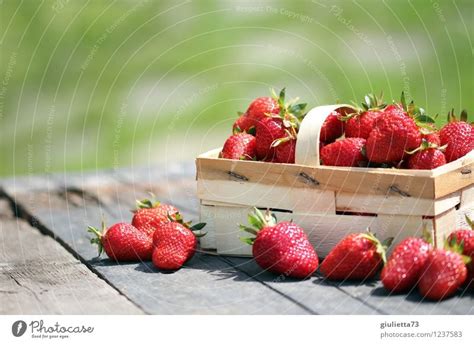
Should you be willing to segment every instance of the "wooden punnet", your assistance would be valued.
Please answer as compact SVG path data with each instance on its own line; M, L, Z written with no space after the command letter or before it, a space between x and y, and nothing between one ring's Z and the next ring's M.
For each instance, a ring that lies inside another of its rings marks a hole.
M269 208L276 213L278 220L293 220L305 229L318 254L323 257L345 235L352 232L361 232L368 228L380 238L395 237L395 244L407 236L420 235L424 226L432 232L435 244L440 245L447 234L459 226L466 226L465 215L474 216L474 150L462 158L433 170L416 170L320 166L319 151L319 136L322 123L333 110L347 111L349 105L329 105L313 108L302 121L296 147L296 164L281 164L251 161L228 160L218 158L220 148L204 153L197 158L197 192L201 202L201 221L207 223L206 229L207 233L201 240L201 248L206 249L216 249L219 254L244 256L251 255L251 247L240 240L246 233L239 231L238 223L247 224L247 215L253 206L264 209Z

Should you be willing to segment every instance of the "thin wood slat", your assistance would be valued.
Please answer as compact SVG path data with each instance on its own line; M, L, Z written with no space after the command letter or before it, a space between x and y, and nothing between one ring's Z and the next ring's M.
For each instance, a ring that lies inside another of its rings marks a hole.
M83 265L52 238L44 235L20 218L15 218L9 207L8 201L0 197L0 314L144 314L141 310Z

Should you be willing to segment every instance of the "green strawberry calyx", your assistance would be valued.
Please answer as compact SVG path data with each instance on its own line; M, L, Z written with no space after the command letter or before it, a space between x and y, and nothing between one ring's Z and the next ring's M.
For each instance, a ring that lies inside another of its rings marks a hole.
M465 219L468 225L470 226L471 230L474 230L474 220L472 220L466 213L465 218Z
M459 254L466 265L470 263L472 259L470 257L463 254L464 248L464 239L459 242L457 242L457 240L456 236L453 236L453 237L450 241L447 239L444 240L444 250L453 252Z
M430 142L425 139L422 139L422 142L420 146L410 151L406 151L404 152L410 155L417 153L417 152L429 149L437 149L443 151L447 148L447 145L440 146L434 143Z
M425 109L416 105L413 99L408 104L404 92L402 92L401 95L400 102L404 111L408 114L407 115L413 119L419 128L433 131L433 127L435 123L435 119L428 115L426 113Z
M454 108L452 108L450 112L449 110L447 117L448 123L461 121L464 122L468 122L468 115L467 110L463 109L460 114L458 119L454 112Z
M155 195L151 192L149 192L150 198L151 199L148 199L136 200L136 209L132 210L132 212L135 212L140 209L149 209L159 207L161 203L155 199Z
M362 115L368 111L381 111L388 105L383 102L383 90L379 96L372 93L369 93L364 96L364 99L361 103L361 108L354 100L352 102L355 112L350 113L340 116L340 120L344 122L352 118L357 117Z
M386 239L382 242L377 238L376 237L374 233L372 233L368 228L366 232L367 233L361 233L360 236L370 241L375 245L376 249L376 251L380 256L384 264L384 266L387 260L386 256L386 252L390 246L393 241L394 237L390 237Z
M104 220L102 220L101 225L101 230L97 229L97 228L92 226L88 226L87 232L91 233L95 236L94 237L90 238L90 243L98 246L98 257L100 257L104 250L102 240L107 230L107 228Z
M286 94L286 90L284 87L277 96L275 89L271 89L272 96L278 103L280 109L278 114L265 114L268 116L274 118L280 118L282 121L284 126L287 130L291 132L292 137L296 137L301 121L305 117L306 113L305 111L307 104L305 103L297 103L299 99L298 97L288 101L285 101Z
M255 237L241 237L240 240L246 244L253 245L254 242L259 231L264 228L274 226L277 224L277 219L275 215L268 209L264 213L260 210L258 208L254 207L252 212L248 214L248 221L251 226L248 226L240 224L239 227L242 231L255 235Z
M199 223L192 225L192 221L184 221L184 219L180 212L172 214L168 214L168 219L170 222L174 222L178 223L187 228L197 237L202 237L208 233L206 232L202 233L200 232L206 225L206 223Z

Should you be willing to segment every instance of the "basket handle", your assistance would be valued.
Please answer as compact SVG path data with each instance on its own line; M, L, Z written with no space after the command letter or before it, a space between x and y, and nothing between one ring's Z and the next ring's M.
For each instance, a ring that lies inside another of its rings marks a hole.
M315 107L308 112L302 121L299 129L295 153L295 163L297 164L311 166L320 166L319 146L320 140L320 131L323 124L326 119L333 111L338 110L343 114L355 111L353 106L345 104L336 104L332 105L327 105Z

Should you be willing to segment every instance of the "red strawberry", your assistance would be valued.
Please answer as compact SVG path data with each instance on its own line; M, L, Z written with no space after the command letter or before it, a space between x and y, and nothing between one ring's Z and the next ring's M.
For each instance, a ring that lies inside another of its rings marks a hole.
M385 261L385 252L390 240L383 244L371 233L361 233L351 234L342 239L329 253L320 266L320 270L326 278L333 280L363 280L374 277Z
M365 111L358 115L353 116L348 119L346 123L345 130L345 137L357 137L367 139L374 126L377 119L382 112L374 110L375 111Z
M269 115L273 114L277 114L280 112L280 108L278 100L276 97L260 97L252 101L247 110L246 113L249 119L256 123Z
M381 274L381 280L385 288L392 292L403 292L412 289L416 284L425 266L429 253L432 249L431 245L421 238L410 237L405 239L396 246L391 255L387 263L384 267Z
M256 157L256 138L250 134L243 132L245 133L241 133L235 134L229 137L224 144L220 157L225 159L246 160L254 160Z
M365 162L366 160L362 153L363 147L365 146L366 140L362 138L346 138L324 146L321 150L321 158L323 165L332 166L361 166L361 163Z
M260 120L257 124L256 131L256 153L258 161L259 160L290 163L294 163L294 153L297 133L299 129L300 119L304 117L304 109L307 104L293 104L296 100L285 103L285 88L280 93L278 100L280 111L278 114L268 115Z
M246 114L241 114L234 123L233 126L233 133L235 134L239 133L244 132L254 135L255 133L255 121Z
M407 150L413 150L421 145L421 134L414 119L404 114L389 112L385 112L376 119L375 127L371 132L367 140L366 147L366 153L369 161L377 163L397 163L403 159Z
M428 170L433 169L446 164L446 159L444 153L440 150L438 146L423 139L421 146L414 150L407 153L409 154L407 167L410 169L421 169Z
M129 261L150 260L151 258L153 247L152 240L150 236L127 223L117 223L106 230L105 225L103 222L101 233L97 228L90 226L88 227L88 231L96 236L90 240L92 244L98 244L99 256L104 250L109 258L118 261Z
M440 131L441 145L447 145L445 153L447 161L450 162L456 160L465 155L474 149L474 129L473 125L467 122L467 112L463 111L461 114L461 120L458 120L454 114L454 109L448 115L448 119L449 123L444 126Z
M426 127L421 129L422 139L432 144L437 146L441 146L441 141L439 135L439 133L434 124L427 124Z
M460 286L465 282L467 275L467 271L463 257L463 256L456 252L442 249L434 249L429 255L425 267L418 284L419 291L423 297L434 300L440 300L448 297L455 293Z
M378 97L372 94L367 94L362 104L362 108L356 112L342 117L342 120L345 121L345 137L357 137L367 139L370 133L374 128L375 122L382 112L383 108L387 105L382 102L382 95Z
M182 267L184 263L193 257L197 243L197 235L192 231L200 230L206 225L203 223L197 224L190 228L190 223L184 223L179 214L177 220L163 224L156 230L153 236L153 244L154 248L152 258L154 266L162 270L176 270Z
M286 134L282 119L280 118L266 117L257 123L256 138L256 155L258 160L266 160L276 158L275 153L275 149L272 145L274 141L278 139L286 136Z
M466 214L466 221L470 227L469 229L458 229L453 232L448 236L447 241L448 245L452 247L458 246L462 248L462 255L468 257L472 260L467 264L468 274L466 281L467 288L474 288L474 262L473 264L474 256L474 223Z
M344 132L344 122L342 121L342 117L340 113L336 111L332 111L326 119L323 124L320 130L320 140L326 143L334 142L338 138L342 136Z
M296 278L305 278L314 273L318 266L318 257L313 247L309 241L303 229L292 222L283 222L277 223L276 217L268 211L264 214L259 210L255 208L253 213L249 215L249 223L256 228L252 228L241 225L241 229L255 235L255 238L242 238L243 242L253 245L252 250L255 260L260 267L274 273Z
M292 164L296 162L295 161L296 139L290 138L292 137L287 137L287 140L285 140L280 143L279 142L277 146L276 147L274 143L275 153L275 162L282 163L288 163Z
M468 224L472 227L468 229L458 229L453 232L448 236L447 240L448 244L452 246L456 244L462 246L462 254L469 257L474 258L474 222L466 215L466 220Z
M136 201L137 205L137 209L133 211L134 213L132 220L132 225L139 230L145 233L149 236L151 236L157 227L163 223L169 222L169 216L173 216L173 215L178 213L178 209L171 205L165 204L158 202L154 202L147 199Z

